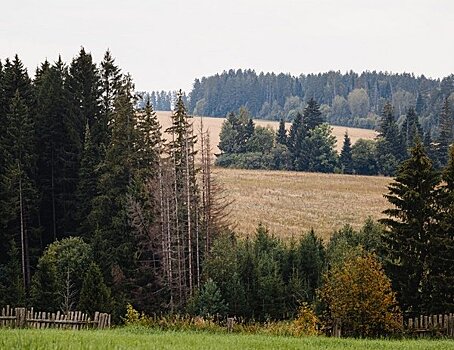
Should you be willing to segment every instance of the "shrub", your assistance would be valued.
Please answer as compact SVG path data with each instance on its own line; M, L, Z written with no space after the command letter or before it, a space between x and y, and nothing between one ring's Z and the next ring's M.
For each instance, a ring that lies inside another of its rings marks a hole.
M385 274L379 261L371 254L366 254L362 256L357 256L341 265L336 267L325 275L325 284L319 291L320 300L327 305L330 321L340 321L343 335L354 336L375 336L388 335L402 330L402 317L396 301L395 293L391 290L391 282Z

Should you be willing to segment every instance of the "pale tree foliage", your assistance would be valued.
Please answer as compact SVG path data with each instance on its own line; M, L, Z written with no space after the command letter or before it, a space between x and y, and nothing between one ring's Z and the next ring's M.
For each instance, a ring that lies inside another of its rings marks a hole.
M381 264L373 254L367 254L360 256L354 256L343 264L335 267L324 276L325 282L319 293L320 298L327 306L330 320L334 323L341 324L342 334L348 336L376 336L390 334L400 330L402 326L402 317L397 303L395 294L392 290L390 281L384 272Z
M350 92L347 99L349 108L351 113L353 117L366 117L370 109L370 104L368 95L365 89L355 89Z

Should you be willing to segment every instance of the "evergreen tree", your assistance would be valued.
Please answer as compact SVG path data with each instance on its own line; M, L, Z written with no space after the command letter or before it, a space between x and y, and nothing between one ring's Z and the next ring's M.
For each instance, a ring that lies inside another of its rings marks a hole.
M143 116L137 121L137 127L139 135L137 149L138 147L139 171L143 173L143 178L148 178L157 173L161 154L162 139L161 128L155 111L154 111L149 99L147 99Z
M30 257L31 257L29 246L35 230L32 219L36 216L37 205L36 190L34 182L35 162L34 126L29 114L28 109L17 90L9 108L7 119L5 143L6 149L6 168L3 187L7 190L6 202L9 208L9 220L6 231L11 234L10 239L13 238L21 242L22 269L24 289L27 290L30 283L31 275Z
M30 295L31 304L36 308L42 310L47 310L55 312L59 309L59 301L60 301L58 281L56 267L47 259L40 259L40 260L37 266L37 270L33 276Z
M422 115L423 111L424 113L425 105L424 100L422 94L420 93L418 93L417 96L415 108L415 110L418 115Z
M351 150L351 141L347 130L344 135L344 141L339 160L342 167L343 173L347 174L351 174L353 171L352 155Z
M246 126L245 129L244 137L246 141L245 140L245 144L254 134L255 126L252 118L249 118Z
M77 161L77 155L73 151L75 147L70 136L72 131L70 127L68 118L69 108L69 95L66 87L67 69L60 58L52 67L46 61L39 69L34 82L36 98L36 134L37 142L40 146L37 150L37 185L40 197L40 223L43 230L42 237L43 245L46 245L74 230L71 220L65 220L73 215L66 208L70 207L67 203L74 201L72 189L67 192L75 182L74 176L71 172Z
M138 166L134 173L133 179L128 197L128 214L134 233L134 238L136 242L135 252L137 268L134 274L132 291L134 304L147 312L157 312L160 302L166 302L161 297L166 293L158 291L164 291L163 279L162 258L166 254L163 250L164 239L162 230L164 210L164 195L162 189L163 173L161 156L162 152L161 127L156 114L153 110L149 99L148 99L143 113L139 114L137 124L137 138L136 153Z
M3 128L4 132L0 134L0 224L2 228L0 232L0 251L7 252L11 238L16 237L16 242L20 241L17 235L19 231L16 214L19 210L14 203L20 203L14 195L18 186L14 182L17 177L17 167L15 163L17 159L17 150L24 146L24 144L18 145L15 139L24 127L24 137L20 137L20 142L27 142L27 151L21 160L27 164L25 172L30 181L34 179L34 160L33 153L28 151L34 150L34 129L33 125L34 97L31 81L26 70L16 54L13 61L6 59L5 63L0 70L0 122ZM27 221L37 227L36 216L30 216ZM0 262L7 262L6 254L0 254ZM15 121L18 111L22 116L20 121ZM17 94L20 99L20 106L18 106ZM12 186L17 186L13 191ZM10 109L14 107L14 112Z
M408 149L414 147L416 138L418 138L421 140L423 133L422 128L419 122L419 119L413 107L410 107L406 115L405 120L402 126L402 131L404 139L405 144Z
M9 261L3 265L0 265L0 305L9 305L13 307L25 305L25 293L21 268L20 253L14 240L11 240L7 256Z
M101 312L109 312L111 307L110 291L105 284L100 268L96 263L91 263L85 275L83 282L79 300L78 309L93 316L96 311Z
M225 153L244 153L248 151L248 142L254 134L255 128L253 120L249 116L247 109L240 109L240 115L235 115L234 113L230 113L221 127L219 149Z
M92 141L90 129L88 122L86 126L84 145L78 176L79 179L76 193L77 203L77 212L76 217L79 224L78 232L81 237L92 238L94 233L95 228L91 222L89 216L93 208L93 201L96 197L98 193L97 172L96 149Z
M98 142L102 153L102 148L106 148L109 144L111 135L111 131L109 128L112 123L112 114L114 110L114 103L121 87L121 82L122 76L121 71L115 63L115 60L112 56L110 50L107 50L101 63L100 72L101 85L100 89L101 95L101 112L100 114L96 132L99 138Z
M251 318L258 315L258 308L259 303L257 295L258 291L257 273L256 268L257 270L255 255L253 251L253 244L248 238L241 246L238 253L238 267L240 282L243 287L246 302L242 312L245 317Z
M431 134L431 130L428 130L424 135L423 141L423 145L426 152L430 159L434 160L434 167L438 166L436 156L436 146L432 139Z
M327 172L325 173L333 172L338 163L338 157L335 149L336 139L332 134L332 128L327 124L322 124L309 131L309 134L305 141L305 150L304 154L301 158L304 163L297 167L300 170L306 170L316 172Z
M3 106L5 115L9 113L11 102L14 98L17 92L18 92L24 104L29 110L30 114L33 110L35 100L31 80L18 55L15 56L12 62L7 59L4 66L3 75L3 92L6 105Z
M209 255L204 261L204 274L213 280L219 288L222 296L228 306L229 315L242 315L247 307L246 300L246 296L244 293L244 288L240 281L239 269L240 263L238 256L238 243L235 238L229 235L222 235L214 241Z
M282 262L279 260L283 253L280 244L277 239L271 236L268 231L263 225L259 225L257 229L254 245L255 279L255 294L251 295L257 299L254 301L256 316L263 320L267 318L278 319L284 317L286 296L285 295L285 288L282 273Z
M137 156L136 151L137 139L136 116L133 105L132 81L127 76L123 82L122 87L115 101L115 109L112 128L112 137L106 153L106 157L101 166L98 188L98 193L93 202L90 217L93 227L97 229L97 236L95 240L99 246L94 247L96 261L101 268L109 287L115 281L117 281L118 292L116 296L120 298L123 279L114 276L130 276L135 268L134 254L135 244L127 213L127 200L137 164Z
M354 172L355 174L364 175L375 175L378 173L378 169L376 155L376 142L372 140L358 139L352 147L352 160Z
M454 266L454 159L454 147L451 146L449 154L449 161L443 172L442 176L443 184L437 194L437 224L430 242L427 279L424 291L424 312L433 314L451 312L454 310L454 272L452 267Z
M316 295L316 290L320 287L322 280L322 274L325 267L326 259L326 253L321 239L316 236L314 230L311 230L302 237L297 247L297 268L298 274L303 282L305 294L302 300L309 302L314 302Z
M287 132L285 127L285 123L284 119L280 119L279 126L276 136L276 142L283 145L287 145Z
M379 171L385 175L394 175L400 161L406 158L407 151L403 144L399 130L393 113L393 109L390 103L386 103L383 109L379 135L378 134L377 147L377 160Z
M68 87L72 97L71 106L72 126L75 132L74 136L80 150L82 150L86 123L88 122L91 130L94 144L98 147L104 138L102 131L105 131L105 127L101 123L106 121L100 119L101 108L100 104L101 90L101 82L98 70L95 63L93 63L91 54L86 52L84 48L82 47L77 57L72 62L69 68L69 72Z
M438 131L437 145L436 150L436 155L437 161L440 166L444 166L447 164L449 156L449 148L453 140L453 130L454 124L451 113L448 99L446 98L443 105L442 111L440 115Z
M389 187L389 193L385 196L394 207L383 211L389 217L380 221L389 228L384 237L385 250L387 258L385 264L388 274L391 278L394 289L398 294L398 298L403 311L413 314L420 313L423 299L422 291L424 287L427 266L429 259L429 247L433 237L433 223L435 212L436 187L439 182L439 177L433 169L432 163L425 153L421 143L417 137L415 147L411 149L411 157L403 162L397 173L395 180Z
M196 297L194 301L194 309L192 313L203 317L208 318L218 315L223 315L227 310L228 306L223 299L219 288L213 280L209 279L204 283L201 289Z
M292 159L293 167L298 170L303 170L305 167L305 163L303 159L304 146L304 142L307 135L307 130L303 123L303 115L298 112L292 123L289 134L288 141L288 148L290 152Z
M308 102L306 108L304 109L303 116L303 120L305 129L309 131L315 128L323 123L324 121L321 113L319 104L316 102L314 98L311 98Z

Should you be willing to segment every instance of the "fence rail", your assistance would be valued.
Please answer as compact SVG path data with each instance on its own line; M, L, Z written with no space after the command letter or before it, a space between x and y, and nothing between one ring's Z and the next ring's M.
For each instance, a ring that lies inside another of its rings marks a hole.
M59 311L55 313L45 312L37 312L32 308L28 309L24 308L12 308L8 305L1 309L0 322L0 327L21 328L48 328L71 329L75 330L92 328L101 329L110 328L111 322L111 315L106 313L95 312L93 320L89 315L80 311L78 311L63 313Z
M418 317L410 318L407 321L405 325L407 330L412 333L423 336L427 334L430 335L435 335L439 334L448 337L454 337L454 313L449 314L427 315L422 315Z

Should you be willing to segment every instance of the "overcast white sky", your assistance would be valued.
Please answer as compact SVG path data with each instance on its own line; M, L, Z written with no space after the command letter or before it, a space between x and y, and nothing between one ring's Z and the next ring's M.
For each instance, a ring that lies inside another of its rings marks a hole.
M411 72L433 77L442 77L454 72L454 1L450 0L278 0L274 1L262 0L76 0L12 0L0 2L0 56L2 60L17 53L32 73L37 65L46 58L54 62L60 53L68 63L76 54L81 46L92 53L96 61L101 61L105 49L110 48L122 70L132 73L137 90L172 90L181 88L189 92L195 78L209 75L233 68L251 68L260 71L288 72L295 75L332 70L383 70L395 72Z

